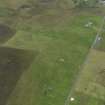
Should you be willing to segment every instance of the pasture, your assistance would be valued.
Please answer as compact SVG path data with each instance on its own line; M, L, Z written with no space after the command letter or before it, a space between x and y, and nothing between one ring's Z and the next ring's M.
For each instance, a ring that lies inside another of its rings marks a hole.
M97 10L89 11L91 10L81 10L71 9L73 6L72 2L67 0L64 4L64 1L62 0L56 3L56 1L52 0L48 2L37 2L39 1L34 2L27 0L20 1L22 0L14 0L9 2L5 0L0 2L0 20L1 24L5 25L10 27L9 32L13 30L12 34L6 34L3 36L9 36L4 40L0 35L0 39L4 41L1 43L0 50L0 66L4 61L4 65L8 64L9 67L14 67L14 68L4 68L10 73L7 77L7 72L6 75L6 82L8 82L5 87L8 87L7 92L9 94L5 101L2 105L64 105L70 91L74 85L76 81L82 65L96 36L100 23L103 17L103 13L98 14ZM100 52L93 50L90 58L96 58L94 62L88 64L89 68L89 74L87 77L83 77L87 71L88 67L86 67L83 73L81 73L80 81L77 85L75 91L73 91L73 95L78 99L73 103L69 105L81 105L81 97L85 98L84 99L84 105L92 105L90 104L99 105L103 105L104 101L103 102L104 94L102 93L97 101L98 93L90 92L92 87L94 89L93 83L88 90L87 88L87 94L84 90L86 84L92 79L94 74L94 69L91 70L92 65L97 65L100 61L102 57L104 63L104 54ZM95 77L96 85L99 85L98 90L102 87L103 91L105 90L100 82L102 78L97 74L97 77ZM0 70L0 84L5 83L4 77L5 73L3 75L4 70L1 65ZM86 26L89 22L93 22L91 26L87 27ZM95 56L94 53L100 53L99 56ZM11 88L9 85L13 83L14 84ZM0 88L0 91L3 91L4 88ZM6 96L5 91L2 96ZM2 29L1 27L0 32L4 32ZM12 59L13 64L9 63ZM16 67L16 72L14 73L15 67ZM8 79L8 76L12 78ZM88 79L89 77L89 81L85 81ZM16 62L17 66L14 65ZM87 104L86 101L90 102ZM103 66L105 64L100 64ZM17 78L15 81L15 76ZM8 58L10 59L8 62ZM100 59L99 61L96 59ZM81 78L85 78L84 80ZM100 81L96 81L100 79ZM70 3L70 8L69 6Z

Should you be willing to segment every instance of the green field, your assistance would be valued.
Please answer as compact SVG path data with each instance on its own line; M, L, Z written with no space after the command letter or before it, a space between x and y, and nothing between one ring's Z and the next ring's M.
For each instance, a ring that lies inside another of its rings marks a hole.
M70 97L68 98L74 97L75 101L74 102L70 102L70 99L69 99L68 104L70 103L70 105L76 105L80 104L89 105L104 105L105 103L105 79L104 81L105 75L105 37L104 33L105 34L104 30L105 24L101 23L103 24L103 27L102 27L100 32L98 32L99 36L97 37L96 37L94 46L91 48L83 65L76 82L71 91L71 94L68 96ZM100 30L100 29L101 28L97 29Z
M78 74L79 69L80 71L80 66L83 62L90 46L96 34L96 27L98 27L101 17L90 15L83 12L77 17L78 16L69 17L69 19L65 19L65 21L63 17L63 23L51 24L48 26L44 26L40 24L40 27L34 28L37 26L34 23L32 27L33 29L30 30L30 32L19 30L16 35L12 38L6 43L2 46L6 46L14 48L28 49L32 49L39 52L38 56L33 63L30 69L28 70L32 73L28 74L25 74L31 77L32 75L32 80L29 81L27 80L26 82L27 77L28 76L22 75L26 77L21 80L20 80L18 85L16 89L11 96L9 103L9 105L15 104L17 105L23 103L21 104L30 105L32 102L32 105L50 105L48 104L53 105L51 104L58 105L64 105L64 103L75 79ZM95 25L95 29L93 25L93 27L89 29L85 28L84 25L89 20L93 21ZM24 84L26 85L22 85L21 81L24 82L25 79L26 83ZM33 87L27 87L28 84ZM31 39L29 35L33 35ZM23 89L27 86L26 90ZM64 61L60 60L64 58ZM18 93L18 95L14 96ZM28 102L26 101L28 98ZM32 97L29 96L32 95Z
M57 3L49 3L44 6L39 2L32 3L27 0L22 0L24 1L18 0L10 0L10 2L6 0L0 2L0 23L7 25L13 30L15 30L15 34L8 38L5 42L1 43L1 48L5 48L9 51L14 54L10 49L16 49L22 52L18 53L15 53L16 57L21 57L22 60L19 58L19 61L26 62L27 68L19 76L18 81L15 82L15 87L9 95L8 99L5 99L6 105L65 105L65 101L66 101L69 93L72 89L78 76L79 71L81 70L81 66L83 63L87 55L97 33L97 31L101 23L100 23L103 17L102 15L98 15L98 11L94 9L91 11L87 9L85 10L78 10L72 9L68 6L68 2L73 8L72 2L67 1L65 4L63 0ZM77 100L69 105L81 105L81 97L85 98L84 99L84 105L103 105L103 98L98 98L91 93L92 92L85 93L81 87L81 86L85 84L78 83L77 87L80 89L73 92L74 97L77 97ZM92 26L88 27L84 26L89 22L93 22ZM91 75L92 70L89 75L91 79L94 74L94 72L92 76ZM31 63L30 67L27 63L27 61ZM84 78L83 82L87 83ZM3 54L4 49L1 55L1 58ZM84 76L84 72L82 76L80 77ZM29 50L29 54L27 54ZM18 58L13 58L16 59Z
M75 97L75 101L70 103L70 105L83 105L81 104L86 105L104 105L105 102L102 100L98 98L90 96L90 95L85 94L81 92L74 92L76 93L72 96Z
M85 65L84 66L79 78L78 79L78 80L74 88L74 91L76 91L78 94L78 92L84 94L88 95L90 97L97 98L95 99L100 99L100 101L104 102L105 95L104 92L105 94L104 90L105 92L104 81L104 76L105 76L104 72L104 68L105 60L104 62L105 54L105 53L100 51L95 50L91 50L89 54L88 59ZM92 103L89 104L92 105ZM74 94L75 92L73 92L73 93ZM98 104L93 104L96 105ZM81 98L82 100L82 97Z

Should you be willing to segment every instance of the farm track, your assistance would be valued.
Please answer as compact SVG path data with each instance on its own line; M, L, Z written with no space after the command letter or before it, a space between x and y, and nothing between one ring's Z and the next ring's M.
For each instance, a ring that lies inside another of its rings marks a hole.
M100 36L104 26L105 20L105 16L104 16L101 23L100 27L95 38L95 39L92 44L87 55L85 60L81 67L80 72L79 70L78 75L74 81L74 83L71 88L66 100L65 101L64 105L70 105L70 98L71 98L73 93L74 93L75 86L77 85L78 81L78 80L81 76L81 72L82 73L84 69L83 70L84 65L88 63L89 59L89 54L90 54L92 49L94 49L94 48L97 43L98 39Z

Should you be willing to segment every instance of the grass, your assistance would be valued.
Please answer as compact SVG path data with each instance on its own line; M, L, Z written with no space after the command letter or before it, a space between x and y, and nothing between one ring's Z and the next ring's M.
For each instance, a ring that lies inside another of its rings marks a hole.
M14 48L27 49L32 49L38 51L39 55L38 53L37 59L32 63L31 67L28 72L23 74L16 87L11 95L10 99L8 101L7 105L25 105L56 105L64 105L64 103L66 99L76 77L77 76L80 69L80 66L83 62L87 53L93 41L96 34L96 29L99 25L101 18L101 17L89 14L90 13L86 13L82 12L79 16L69 16L69 14L67 18L58 18L58 20L63 20L60 22L50 23L44 23L44 20L40 23L32 21L33 22L30 26L30 21L22 20L26 22L23 24L21 22L17 24L17 29L20 31L17 31L16 35L10 39L7 43L3 44L3 46L6 46ZM85 28L84 25L89 21L93 21L94 25L90 28ZM63 62L59 59L63 58L65 62ZM22 27L21 24L23 25Z
M91 12L88 10L84 11L80 10L68 10L71 9L67 6L70 1L60 1L53 6L49 9L47 7L37 4L38 7L36 9L36 4L30 3L32 7L27 10L26 8L19 10L18 9L25 4L27 4L26 1L29 3L28 0L11 0L8 2L5 0L0 2L1 6L0 13L0 22L9 25L11 29L15 28L16 32L14 36L6 42L2 44L0 48L3 47L8 48L13 50L10 54L15 53L15 49L20 51L26 51L31 50L35 54L32 56L34 61L31 64L30 69L27 63L31 59L27 60L28 56L30 59L30 53L29 55L22 52L22 56L20 53L16 53L16 59L23 62L20 64L27 64L28 68L25 68L25 72L21 74L21 77L15 82L17 83L6 101L6 105L64 105L66 99L70 90L71 90L79 71L80 71L80 67L84 61L90 47L97 33L97 29L99 28L100 22L102 19L102 17L98 15L96 11ZM97 99L90 94L80 93L76 91L75 95L80 99L73 105L81 104L81 97L84 97L84 100L87 100L89 105L94 104L94 105L103 104L103 100L101 103L101 98ZM94 23L91 27L87 28L84 26L90 21ZM11 11L7 11L7 7L13 10L14 14L11 14ZM37 56L35 60L34 57L37 51ZM83 85L84 88L84 84L80 84L77 86ZM7 49L4 54L7 53ZM89 75L91 79L93 78ZM4 55L2 59L6 57L4 57ZM26 57L26 59L23 58Z
M17 8L21 5L28 1L29 0L21 0L23 1L19 0L13 0L15 1L11 0L9 2L6 0L2 0L4 1L0 1L0 7L5 7L6 8L7 7L15 9Z
M96 46L94 47L98 50L105 51L105 45L104 47L105 43L105 34L104 29L100 36L101 38L101 40L97 42Z
M88 105L103 105L105 102L104 103L105 96L104 91L105 93L105 87L104 83L105 84L104 80L105 76L104 69L105 71L105 59L104 61L105 57L105 53L104 50L105 52L104 39L105 41L104 29L103 29L100 35L101 39L101 40L98 41L98 38L96 44L91 50L89 53L88 58L86 60L85 64L84 64L82 69L83 69L80 74L76 83L73 88L70 96L75 98L75 101L74 102L70 102L69 100L70 105L76 105L80 104L81 105L81 104Z
M105 53L100 51L94 50L92 50L89 55L89 56L88 60L83 69L83 73L82 71L81 76L76 86L76 91L85 92L83 93L91 95L97 98L103 99L103 101L105 96L104 91L105 91L104 82L104 75L105 77L104 72L104 63Z
M82 105L80 104L87 105L104 105L105 102L104 101L97 98L91 97L93 96L87 95L85 94L80 92L76 92L73 96L75 97L75 101L74 102L70 102L70 105Z

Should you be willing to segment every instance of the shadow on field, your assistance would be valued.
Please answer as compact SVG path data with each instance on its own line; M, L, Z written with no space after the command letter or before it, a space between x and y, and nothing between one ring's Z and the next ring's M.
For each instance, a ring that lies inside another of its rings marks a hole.
M2 43L6 41L10 38L15 34L15 30L11 29L9 26L2 24L0 24L0 43Z
M0 50L0 105L5 105L8 98L9 98L10 94L15 87L15 86L21 75L30 65L35 56L34 55L32 51L23 50L11 48L1 47Z

